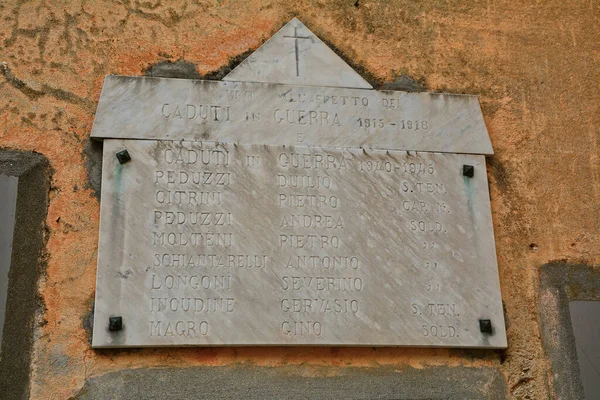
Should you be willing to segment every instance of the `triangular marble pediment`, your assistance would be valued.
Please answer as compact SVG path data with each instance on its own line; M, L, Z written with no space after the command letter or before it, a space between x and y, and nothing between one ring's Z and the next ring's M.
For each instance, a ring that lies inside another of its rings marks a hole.
M308 86L325 86L370 89L373 87L313 33L297 18L293 18L265 43L247 58L225 77L223 81L235 81L269 83L288 84Z

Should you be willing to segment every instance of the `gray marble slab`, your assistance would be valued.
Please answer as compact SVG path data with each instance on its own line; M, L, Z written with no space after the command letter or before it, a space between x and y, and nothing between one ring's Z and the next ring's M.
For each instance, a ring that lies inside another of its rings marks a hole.
M413 93L327 87L298 86L258 83L191 80L139 77L107 76L104 83L92 131L93 138L111 138L187 140L199 140L240 144L357 147L380 149L481 154L493 154L477 96L424 93Z
M409 346L503 348L507 344L503 317L484 156L293 146L217 144L206 142L111 139L104 142L102 197L93 347L282 345L353 346ZM109 317L122 317L123 330L109 331ZM127 148L132 160L120 165L114 154ZM480 332L479 319L491 319L492 334ZM462 176L463 165L475 166L473 178Z
M228 81L237 81L287 84L344 87L371 89L371 85L366 81L301 22L297 18L293 18L272 37L228 74L223 80Z

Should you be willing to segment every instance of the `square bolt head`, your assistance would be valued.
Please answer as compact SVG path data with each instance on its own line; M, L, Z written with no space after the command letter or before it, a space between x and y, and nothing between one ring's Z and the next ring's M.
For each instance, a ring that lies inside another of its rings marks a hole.
M492 332L492 325L491 320L487 319L480 319L479 322L480 329L481 333L490 334L491 336Z
M470 165L463 165L462 172L463 176L465 176L471 178L474 176L474 166Z
M131 160L131 157L126 149L116 153L116 156L120 164L123 164Z
M110 317L109 320L109 331L118 331L122 330L123 325L122 322L122 317L120 316L116 317Z

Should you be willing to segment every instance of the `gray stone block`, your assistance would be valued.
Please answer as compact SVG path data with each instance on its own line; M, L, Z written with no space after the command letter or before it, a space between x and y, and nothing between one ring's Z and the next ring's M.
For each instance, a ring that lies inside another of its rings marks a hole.
M292 399L386 399L409 400L499 400L507 397L506 385L501 373L493 368L437 367L421 369L405 368L400 370L389 368L343 368L290 366L278 368L233 366L235 367L212 367L141 369L119 371L89 379L74 399L84 400L105 399L137 400L142 399Z

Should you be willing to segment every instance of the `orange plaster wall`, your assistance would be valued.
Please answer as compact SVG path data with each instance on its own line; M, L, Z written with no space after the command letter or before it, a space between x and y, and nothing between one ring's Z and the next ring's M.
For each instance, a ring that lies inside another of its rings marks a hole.
M540 338L537 285L539 265L555 260L600 265L600 28L600 4L594 1L550 0L540 2L512 0L385 1L353 0L325 1L212 0L202 1L7 1L0 2L0 63L0 136L0 147L35 151L46 155L53 169L47 224L47 274L39 286L47 309L40 315L32 366L32 399L67 398L77 393L87 378L123 368L242 364L273 366L303 363L308 374L319 372L310 366L411 366L423 369L430 365L495 366L503 372L512 398L547 398L552 378ZM94 295L99 215L99 203L88 186L83 149L88 140L103 78L106 74L141 75L146 67L159 61L184 59L195 64L203 75L227 65L230 58L256 48L295 15L312 30L382 84L404 73L424 83L428 90L478 95L496 154L487 160L502 291L507 313L509 348L505 353L456 350L403 349L279 348L155 349L93 352L82 322L90 312Z

